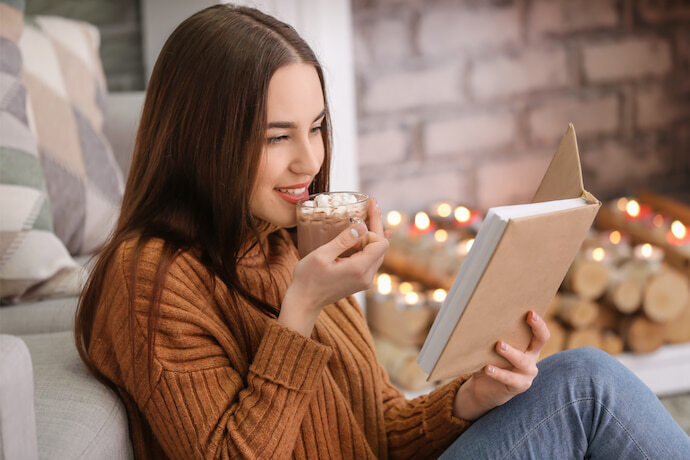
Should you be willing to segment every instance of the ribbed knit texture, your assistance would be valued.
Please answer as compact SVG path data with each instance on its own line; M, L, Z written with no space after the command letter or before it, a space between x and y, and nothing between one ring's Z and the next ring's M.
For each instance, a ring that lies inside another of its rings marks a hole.
M89 354L99 370L115 385L127 407L136 458L271 458L347 459L388 458L435 458L470 424L452 415L453 397L464 379L454 381L410 402L391 383L376 358L373 341L360 308L352 297L328 306L320 314L311 338L306 338L242 302L234 303L224 283L217 281L215 291L203 265L190 253L182 253L172 263L161 297L160 316L156 328L153 371L151 385L148 372L147 317L155 273L162 247L160 239L147 243L138 266L137 286L127 285L133 264L134 240L120 246L95 320ZM287 231L281 230L265 238L269 248L269 268L264 264L257 247L241 262L242 280L254 293L279 306L299 257ZM135 289L135 318L129 318L128 294ZM133 327L134 344L130 343L130 323Z

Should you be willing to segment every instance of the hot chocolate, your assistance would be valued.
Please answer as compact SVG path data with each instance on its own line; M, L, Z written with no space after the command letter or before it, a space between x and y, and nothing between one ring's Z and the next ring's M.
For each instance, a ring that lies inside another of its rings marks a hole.
M305 200L300 200L297 204L297 234L299 255L303 257L316 248L330 241L347 227L357 222L364 222L367 218L367 204L369 197L365 194L354 192L326 192L321 194L311 195ZM357 248L351 248L339 256L346 257L356 252Z

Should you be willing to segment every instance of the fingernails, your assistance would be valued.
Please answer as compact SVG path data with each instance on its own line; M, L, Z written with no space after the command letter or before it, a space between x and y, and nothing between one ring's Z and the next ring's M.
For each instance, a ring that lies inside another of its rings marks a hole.
M352 227L350 229L351 234L356 238L358 238L362 235L366 234L367 230L367 228L365 224L360 222Z
M539 315L536 312L532 311L531 312L531 320L533 320L535 322L539 321L540 319Z
M487 367L487 372L491 374L492 374L496 371L495 370L494 366L490 365L488 366Z
M500 348L502 351L506 351L507 349L507 344L505 342L501 341L498 343L500 344Z

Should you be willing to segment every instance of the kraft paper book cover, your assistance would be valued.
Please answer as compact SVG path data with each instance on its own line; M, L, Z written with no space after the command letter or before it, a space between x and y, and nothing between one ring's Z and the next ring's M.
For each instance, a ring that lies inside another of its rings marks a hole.
M477 371L487 364L508 368L511 364L494 351L496 342L502 340L525 351L533 334L525 321L528 310L533 310L543 316L583 242L602 203L584 189L574 126L570 124L530 204L491 208L433 324L417 360L422 370L429 374L428 380L441 380Z

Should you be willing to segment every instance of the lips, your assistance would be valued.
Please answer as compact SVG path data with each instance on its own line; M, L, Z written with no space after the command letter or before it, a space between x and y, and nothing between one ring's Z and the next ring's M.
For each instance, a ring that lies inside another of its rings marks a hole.
M285 187L278 187L273 190L283 199L291 204L296 204L300 200L308 197L309 192L308 189L310 182L301 184L297 184Z

